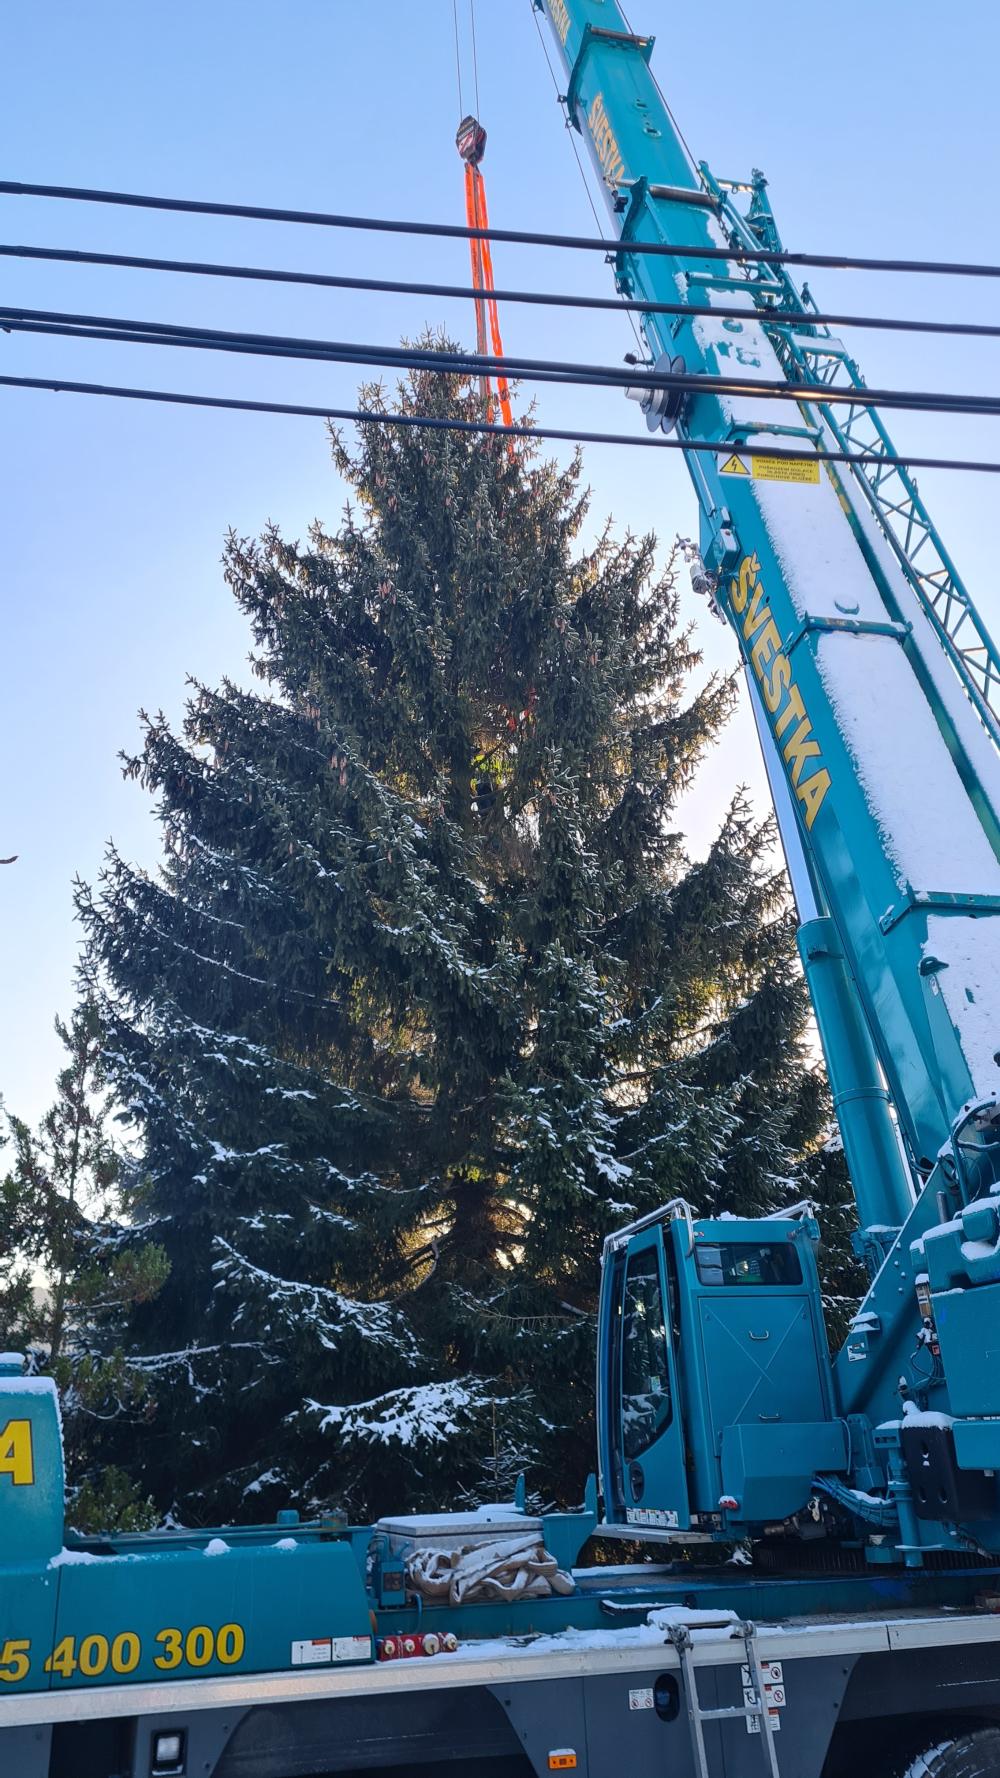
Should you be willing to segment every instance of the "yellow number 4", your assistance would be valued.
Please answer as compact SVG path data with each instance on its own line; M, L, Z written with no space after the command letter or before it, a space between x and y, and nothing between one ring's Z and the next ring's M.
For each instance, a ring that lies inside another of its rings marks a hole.
M75 1655L75 1637L68 1635L62 1637L44 1663L44 1671L57 1673L67 1680L71 1678L78 1664Z
M34 1481L31 1420L26 1419L8 1420L0 1433L0 1476L7 1474L11 1476L13 1485L31 1485Z
M27 1677L30 1666L30 1642L26 1640L16 1640L8 1639L0 1647L0 1682L18 1683Z

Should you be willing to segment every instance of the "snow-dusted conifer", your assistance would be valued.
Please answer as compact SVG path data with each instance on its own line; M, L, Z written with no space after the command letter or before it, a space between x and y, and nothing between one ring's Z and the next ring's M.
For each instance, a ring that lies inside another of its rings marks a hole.
M355 1513L444 1504L525 1462L540 1488L573 1499L591 1462L593 1316L601 1241L610 1228L678 1192L707 1207L769 1209L792 1193L795 1157L814 1140L823 1115L803 1044L806 1007L767 833L737 797L706 860L691 865L675 826L676 802L733 706L729 681L692 686L700 656L680 620L673 572L655 573L653 540L603 532L586 544L579 464L560 470L528 444L368 425L333 455L354 497L338 528L291 546L275 531L227 543L226 577L253 627L262 693L195 685L181 734L152 718L130 770L158 799L167 861L153 880L110 851L98 892L80 892L92 969L104 980L112 1079L142 1138L155 1234L171 1260L169 1288L132 1311L123 1331L155 1405L141 1444L110 1449L181 1514L260 1516L283 1504L345 1504ZM476 418L479 394L459 379L419 374L399 393L402 411Z

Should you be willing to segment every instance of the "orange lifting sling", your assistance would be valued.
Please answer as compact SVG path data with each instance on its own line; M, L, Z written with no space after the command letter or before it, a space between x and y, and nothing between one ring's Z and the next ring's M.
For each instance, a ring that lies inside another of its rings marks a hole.
M503 358L503 349L496 299L490 245L487 239L470 238L470 247L473 287L479 293L475 299L478 354ZM486 146L486 131L472 115L463 118L456 135L456 145L465 164L467 224L470 228L485 229L489 227L484 180L479 168ZM513 424L507 379L501 374L497 376L497 394L502 421L508 426ZM492 423L494 416L494 400L490 376L483 376L480 380L488 420Z

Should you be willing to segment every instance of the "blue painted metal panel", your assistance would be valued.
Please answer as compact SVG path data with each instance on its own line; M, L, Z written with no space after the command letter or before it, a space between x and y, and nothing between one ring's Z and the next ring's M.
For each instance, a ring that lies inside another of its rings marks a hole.
M349 1543L305 1544L224 1548L224 1534L207 1550L97 1558L61 1566L54 1649L65 1648L62 1666L51 1674L52 1687L108 1683L119 1677L135 1681L287 1669L294 1665L328 1665L371 1659L369 1607L362 1580ZM307 1661L301 1645L316 1644Z
M726 1495L738 1500L738 1518L748 1524L783 1520L805 1509L814 1490L813 1478L817 1473L845 1471L848 1459L847 1434L843 1422L824 1420L804 1422L784 1421L780 1424L729 1424L724 1427L721 1440L722 1484Z
M30 1691L260 1671L371 1660L370 1607L350 1543L312 1543L282 1549L277 1538L270 1544L222 1549L215 1554L202 1550L158 1551L152 1538L149 1550L123 1557L75 1551L44 1564L0 1568L0 1679L5 1691Z
M52 1648L58 1590L57 1571L36 1564L11 1565L1 1564L0 1569L0 1686L3 1694L16 1690L46 1690L49 1682L42 1669L43 1660Z
M699 1324L706 1374L711 1382L711 1421L714 1447L721 1450L723 1429L742 1423L811 1422L821 1417L827 1407L828 1392L823 1386L808 1302L799 1291L790 1289L781 1294L766 1292L739 1295L719 1292L718 1299L703 1293L699 1301Z
M943 1363L948 1377L948 1408L954 1415L981 1418L991 1416L993 1456L985 1467L1000 1468L1000 1414L1000 1284L969 1288L956 1288L932 1297L932 1301Z
M28 1563L48 1560L61 1550L63 1537L64 1471L60 1419L55 1384L49 1379L20 1376L22 1361L19 1357L0 1362L0 1562Z

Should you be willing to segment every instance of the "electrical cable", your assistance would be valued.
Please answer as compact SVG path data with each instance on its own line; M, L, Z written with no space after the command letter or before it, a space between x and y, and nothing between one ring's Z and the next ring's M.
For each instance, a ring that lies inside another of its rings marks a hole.
M458 225L165 197L101 189L0 180L0 195L29 196L168 211L386 233L394 233L454 239L482 238L512 244L625 253L741 263L784 264L834 269L1000 278L1000 264L856 256L656 242L628 241L499 228L471 229Z
M428 369L442 374L505 375L528 381L612 388L635 387L676 390L692 394L752 395L762 400L799 403L806 401L859 408L875 407L967 415L990 416L1000 414L1000 396L963 395L937 391L908 391L742 378L695 373L639 374L631 367L593 366L579 363L401 346L397 347L228 331L66 312L0 307L0 330L100 339L119 343L150 344L401 369Z
M0 318L1 330L117 343L176 347L317 362L357 365L380 369L426 370L445 375L510 375L520 380L552 384L615 389L630 386L630 379L617 371L607 374L529 368L520 360L459 352L451 353L343 344L296 345L238 336L228 338L192 329L157 327L157 331ZM852 387L782 383L767 384L693 374L644 379L641 387L674 389L693 394L756 394L760 399L800 403L808 400L857 408L883 407L896 410L985 417L1000 415L1000 397L955 396L933 392L910 394L904 391L866 390L863 394Z
M666 437L646 433L618 434L517 424L510 427L481 422L328 407L90 383L60 378L46 378L0 374L0 386L60 393L73 393L197 407L313 418L362 424L378 424L406 429L477 434L498 440L508 437L629 446L705 454L730 454L734 448L733 441L720 442ZM820 449L815 451L769 450L767 455L780 461L842 463L876 467L953 470L1000 475L1000 462Z
M0 243L0 257L270 282L375 293L426 296L434 298L468 300L479 294L473 286L394 280L133 255ZM720 319L758 320L768 325L822 326L991 338L1000 338L1000 324L930 320L794 310L734 307L712 303L711 316ZM706 314L689 303L648 300L637 298L499 289L495 293L497 302L679 316Z

